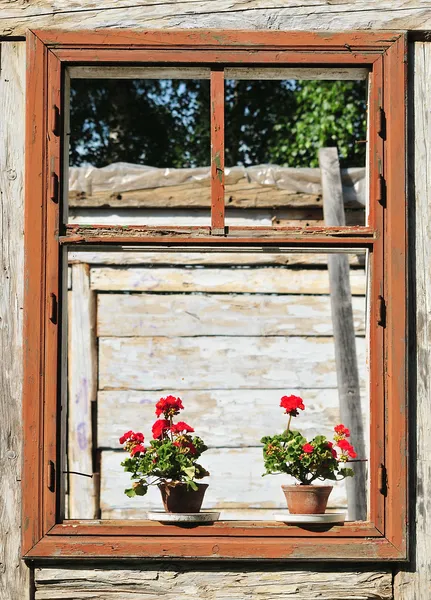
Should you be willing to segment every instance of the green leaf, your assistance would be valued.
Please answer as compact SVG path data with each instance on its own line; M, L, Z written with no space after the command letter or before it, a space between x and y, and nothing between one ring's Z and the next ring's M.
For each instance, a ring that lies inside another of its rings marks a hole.
M131 498L135 496L136 496L136 494L135 489L131 488L127 489L125 489L124 492L127 496Z

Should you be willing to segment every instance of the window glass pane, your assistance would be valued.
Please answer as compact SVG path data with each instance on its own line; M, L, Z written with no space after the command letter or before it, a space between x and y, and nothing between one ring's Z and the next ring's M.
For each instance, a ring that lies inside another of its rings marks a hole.
M145 519L148 510L163 510L159 490L152 486L146 496L130 498L123 492L133 484L120 463L128 456L118 439L128 430L144 433L146 447L152 438L156 402L169 395L181 398L185 409L174 419L187 422L209 447L198 462L210 472L203 510L220 511L222 519L271 520L287 511L280 485L295 482L287 474L265 476L261 437L282 433L288 425L288 417L280 406L282 396L301 396L306 409L291 421L291 429L299 430L309 443L320 433L333 441L335 425L342 423L351 429L349 440L356 449L358 462L346 463L357 472L349 482L349 507L344 482L335 482L327 510L346 513L348 507L351 519L359 516L351 510L361 496L364 501L359 518L366 518L367 460L369 456L369 409L366 258L365 252L336 253L250 250L194 251L85 249L69 251L68 367L67 484L67 516L71 518ZM340 292L329 284L328 259L351 290L353 325L349 328L345 304L342 312L332 313L330 296ZM348 404L338 389L336 355L345 361L353 361L359 382ZM343 330L344 342L334 339L334 321ZM99 474L93 479L83 476L94 472ZM355 347L346 346L349 336Z
M227 69L225 75L225 109L226 225L287 226L311 226L324 224L321 182L318 153L320 148L337 146L342 172L342 181L347 225L366 225L365 210L367 195L366 158L367 149L366 138L367 87L366 72L362 69L331 72L305 69ZM357 76L357 80L345 79Z
M104 70L105 79L81 78L88 70L77 70L79 77L70 79L70 120L68 218L69 223L169 225L210 225L210 180L209 69L175 69L151 68L131 69L131 78L126 78L127 69L112 68Z

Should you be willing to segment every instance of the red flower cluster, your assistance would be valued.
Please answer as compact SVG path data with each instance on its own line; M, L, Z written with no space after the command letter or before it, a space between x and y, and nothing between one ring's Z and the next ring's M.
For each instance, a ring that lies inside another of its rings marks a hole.
M180 434L189 433L193 433L194 429L186 423L181 421L176 424L172 424L171 431L174 433Z
M342 456L339 458L345 462L349 456L351 458L356 458L357 455L352 444L349 443L346 438L350 436L350 430L342 424L340 424L336 426L335 425L334 430L336 434L334 438L338 446L342 451Z
M131 430L123 434L119 439L120 444L124 444L126 441L129 442L134 442L139 443L144 441L144 436L143 434L139 432L135 433Z
M294 416L298 416L298 409L304 410L305 408L302 398L292 395L290 396L282 396L280 403L280 407L285 408L285 413Z
M184 407L180 398L176 398L170 395L165 398L161 398L156 405L156 416L158 417L162 414L164 414L165 418L171 417L178 414L180 410L184 408Z
M350 458L356 458L357 454L354 450L354 448L346 439L342 439L337 444L339 448L343 451L347 453Z
M302 446L302 449L305 453L310 454L313 452L314 448L313 444L307 443Z
M342 424L340 424L334 427L334 431L338 434L343 436L348 437L350 436L350 430Z
M145 453L146 449L143 445L144 444L137 444L132 448L130 452L131 456L133 456L137 453L139 452L141 453Z
M155 439L159 439L163 437L165 432L169 430L170 428L170 421L165 419L160 419L156 421L155 422L152 427L153 438Z

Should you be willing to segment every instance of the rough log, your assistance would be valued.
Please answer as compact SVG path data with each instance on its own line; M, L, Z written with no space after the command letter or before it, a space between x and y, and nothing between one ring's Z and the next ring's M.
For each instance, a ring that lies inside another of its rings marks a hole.
M221 269L213 268L201 269L149 268L93 267L91 271L91 289L97 291L170 292L253 293L286 294L329 294L329 280L327 270L295 270L272 267L260 269ZM363 271L352 271L350 277L352 294L364 296L365 292L365 276Z
M29 571L20 559L21 519L21 474L22 448L21 387L23 374L22 365L22 313L24 284L22 275L24 266L23 235L24 210L23 195L24 155L25 63L25 43L0 43L0 105L1 109L0 128L0 220L1 239L0 260L0 350L1 361L0 376L0 570L0 598L6 600L24 600L29 597Z
M208 294L187 295L181 294L112 294L97 294L97 334L101 337L135 337L156 336L177 337L206 335L257 336L333 336L330 301L327 295L316 296L310 295L274 296L270 295ZM355 336L365 336L365 297L353 297Z
M121 389L156 390L170 388L178 391L190 389L258 389L270 387L290 389L294 387L304 387L327 388L336 386L336 378L333 339L325 337L314 338L282 337L261 338L257 337L204 336L196 338L168 338L164 337L150 338L99 338L99 390ZM364 338L357 338L358 363L361 367L361 384L366 385L366 347Z
M392 600L392 575L389 569L360 570L337 567L336 574L328 568L298 564L293 568L286 565L250 566L226 565L222 568L217 564L181 564L169 562L132 567L118 564L103 568L98 565L72 566L64 568L38 568L35 572L36 600L125 600L143 600L189 600L192 595L195 599L216 600L280 600L292 597L302 600Z
M328 258L328 266L334 337L335 356L339 394L341 420L350 430L352 435L351 439L359 458L366 458L363 427L363 420L361 412L361 393L356 352L354 321L353 316L349 265L347 257L343 254L330 254ZM321 170L325 224L329 226L344 226L346 222L344 211L340 170L337 147L319 149L319 163ZM350 465L355 471L354 478L347 478L347 488L349 517L353 520L367 520L367 484L365 463L360 462Z
M101 250L94 251L74 248L70 250L68 255L69 263L80 262L87 263L91 265L150 265L169 266L177 264L181 266L196 265L215 265L232 266L237 265L248 266L273 266L277 265L288 266L308 266L327 265L327 254L317 254L294 252L281 252L277 253L260 251L230 252L223 251L211 252L184 252L176 250L168 251L129 251ZM355 267L363 267L365 259L363 252L356 254L348 254L349 264Z
M78 475L76 472L93 476L93 443L92 420L92 403L96 401L97 391L96 306L95 295L90 289L89 265L77 264L72 266L72 289L69 293L70 307L69 311L68 362L68 382L69 392L68 415L68 470L74 472L69 474L69 491L68 504L69 518L96 518L97 505L93 478Z
M183 0L176 2L152 2L148 0L137 4L135 0L123 0L120 5L116 0L108 0L100 7L81 0L43 0L29 5L23 0L17 3L4 0L0 3L1 21L0 35L5 36L25 35L27 28L54 29L96 29L104 27L123 29L128 28L146 29L191 28L248 29L299 31L315 30L328 31L374 30L378 29L395 30L431 30L431 17L428 3L421 0L383 0L377 4L372 0L361 0L331 3L323 3L319 0L313 0L304 7L303 0L294 0L286 6L269 0L238 0L234 3L230 0L217 0L217 11L204 0Z

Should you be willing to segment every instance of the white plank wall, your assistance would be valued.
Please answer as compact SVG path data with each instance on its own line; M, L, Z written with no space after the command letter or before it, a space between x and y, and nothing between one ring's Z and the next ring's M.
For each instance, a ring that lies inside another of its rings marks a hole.
M329 294L329 278L326 270L309 272L292 270L284 271L279 268L268 267L263 269L237 270L231 270L211 268L201 269L156 268L134 267L129 268L94 267L91 271L91 289L99 291L135 291L168 292L208 292L289 294ZM359 272L351 271L351 286L353 295L364 295L365 289L365 276L364 271Z
M326 337L307 338L293 337L286 339L278 337L240 337L219 336L191 338L99 338L99 389L138 389L142 390L168 388L176 391L191 389L258 389L263 386L276 387L281 390L288 390L294 387L306 387L312 374L313 387L324 389L336 386L336 377L333 339ZM366 381L365 363L366 348L364 338L357 338L357 351L362 387Z
M246 389L224 390L186 390L181 393L185 408L180 418L195 426L197 435L201 436L209 447L238 447L257 446L262 436L271 434L281 429L288 422L283 419L279 403L283 390L271 388L255 390ZM149 426L155 419L154 405L159 398L168 395L171 390L164 389L157 391L118 390L112 391L98 391L98 443L101 448L119 449L119 437L130 428L130 423L137 422L149 433ZM305 398L306 412L295 420L294 427L300 429L303 434L310 437L322 433L332 437L334 424L339 418L338 389L289 388L290 392ZM366 417L368 400L364 395L362 399L362 414ZM243 421L246 417L247 427L243 427Z
M22 428L21 409L22 359L23 353L22 340L23 274L24 263L23 240L23 200L24 174L23 163L24 147L25 65L25 44L21 42L0 44L0 227L1 234L0 249L0 461L0 600L26 600L29 592L29 572L20 559L21 516L21 496Z
M204 266L208 265L219 266L273 266L277 265L286 266L292 266L327 265L327 255L297 252L265 252L263 249L259 251L233 252L224 251L206 252L186 252L177 250L171 251L129 251L125 252L114 250L109 251L105 250L95 251L79 249L71 249L68 255L69 263L81 262L93 265L148 265L168 266L177 265L188 266L195 265ZM365 255L361 253L356 254L348 253L349 262L352 267L363 266L365 261Z
M250 260L240 268L229 265L233 258L220 255L211 258L214 263L218 258L223 268L195 264L199 255L206 262L205 253L194 253L195 266L181 264L173 253L161 259L167 261L176 259L178 265L167 267L108 266L109 254L104 254L105 267L97 266L97 256L90 271L92 287L97 296L97 329L99 354L98 407L98 445L101 450L101 509L103 518L142 518L146 510L160 507L160 494L154 488L146 498L128 499L122 491L130 482L119 463L124 457L117 439L134 424L148 436L155 417L154 404L161 396L179 392L187 409L180 416L194 426L210 448L201 461L212 472L205 501L207 507L221 510L224 518L273 519L273 510L286 507L280 487L287 477L262 478L263 464L260 437L282 430L279 402L283 394L296 392L304 397L308 409L294 425L310 438L320 432L332 438L334 424L340 421L327 269L321 255L304 256L304 264L298 262L285 268L257 268ZM350 274L358 296L354 296L357 343L361 367L363 415L366 421L369 411L366 391L365 294L364 269L354 266ZM331 497L331 507L346 507L345 488L343 483ZM151 264L151 254L144 260Z
M97 294L97 311L98 315L97 332L100 337L166 336L171 337L213 335L250 336L333 336L330 306L327 296L300 295L294 296L212 294L186 295L174 294L164 295L146 294ZM365 335L365 297L353 297L354 313L354 322L356 335Z

